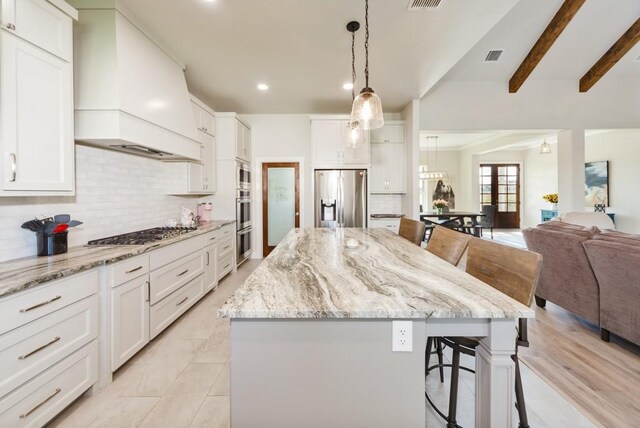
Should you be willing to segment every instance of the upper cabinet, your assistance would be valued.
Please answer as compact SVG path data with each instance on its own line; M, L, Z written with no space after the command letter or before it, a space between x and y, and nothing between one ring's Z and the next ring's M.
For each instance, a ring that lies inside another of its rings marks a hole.
M219 143L217 147L217 160L231 160L236 159L250 163L252 154L251 131L250 127L245 123L234 113L216 113L216 119L217 139Z
M366 167L370 164L369 141L367 133L360 135L361 141L357 141L355 146L351 139L351 129L347 126L349 120L328 118L312 118L311 122L312 154L312 160L313 166L322 167L339 167L343 166Z
M74 195L74 144L72 34L73 19L77 16L75 10L63 2L40 0L2 0L0 4L2 13L0 35L0 151L2 158L0 165L0 196Z
M196 126L198 130L208 134L208 135L215 136L215 115L203 104L198 100L192 97L191 104L194 115L196 122Z
M376 194L397 194L406 193L406 148L404 140L405 128L405 123L398 121L388 121L383 128L378 129L371 131L371 166L369 176L369 184L371 193Z

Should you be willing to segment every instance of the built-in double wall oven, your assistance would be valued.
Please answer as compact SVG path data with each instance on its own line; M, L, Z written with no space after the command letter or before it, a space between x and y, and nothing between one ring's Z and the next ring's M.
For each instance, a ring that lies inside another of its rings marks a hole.
M240 264L250 257L252 248L251 244L252 238L251 205L251 171L250 164L240 161L236 161L236 214L237 236L237 264Z

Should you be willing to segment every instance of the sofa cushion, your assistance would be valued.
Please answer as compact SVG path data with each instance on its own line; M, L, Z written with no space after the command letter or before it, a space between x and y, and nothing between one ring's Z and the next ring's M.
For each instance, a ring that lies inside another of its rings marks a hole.
M610 229L615 229L615 225L611 219L606 213L598 212L568 212L560 215L559 220L564 223L566 223L588 227L595 226L601 230Z
M545 230L549 230L557 232L566 233L581 236L587 238L591 238L600 232L598 228L594 226L590 227L586 227L563 222L561 221L550 221L538 225L538 228Z
M593 236L593 240L600 240L612 242L617 242L629 245L640 247L640 235L632 234L616 231L604 231L600 233Z

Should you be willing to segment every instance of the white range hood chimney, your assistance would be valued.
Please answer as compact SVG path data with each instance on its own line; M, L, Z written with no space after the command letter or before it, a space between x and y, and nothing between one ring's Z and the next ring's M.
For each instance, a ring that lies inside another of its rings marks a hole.
M183 68L136 25L137 20L128 13L117 0L70 0L80 13L74 29L75 140L82 142L160 159L201 159L201 146L198 140L197 127L191 106Z

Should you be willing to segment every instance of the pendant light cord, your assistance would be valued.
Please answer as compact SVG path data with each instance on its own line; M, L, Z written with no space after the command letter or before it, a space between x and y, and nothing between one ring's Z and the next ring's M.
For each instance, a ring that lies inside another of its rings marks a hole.
M369 86L369 57L368 59L369 53L369 4L368 0L365 0L365 45L364 43L365 49L365 87L368 88Z
M355 89L356 77L355 56L355 31L353 31L352 34L352 43L351 47L352 59L352 86L351 90L352 94L352 103L355 99Z

